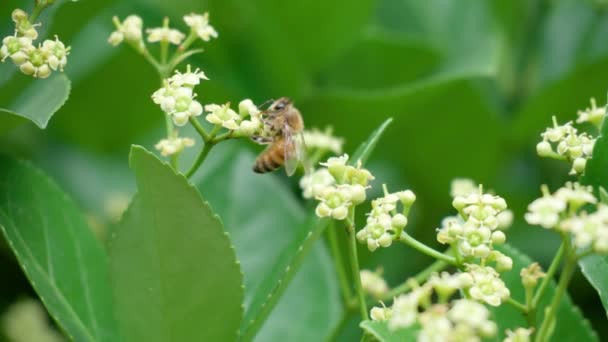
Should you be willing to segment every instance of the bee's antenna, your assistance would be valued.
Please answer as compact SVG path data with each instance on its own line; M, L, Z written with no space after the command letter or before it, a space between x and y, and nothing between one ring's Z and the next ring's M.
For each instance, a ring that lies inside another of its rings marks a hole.
M272 103L276 100L272 99L270 99L266 101L259 105L258 108L261 108L265 106L270 103Z

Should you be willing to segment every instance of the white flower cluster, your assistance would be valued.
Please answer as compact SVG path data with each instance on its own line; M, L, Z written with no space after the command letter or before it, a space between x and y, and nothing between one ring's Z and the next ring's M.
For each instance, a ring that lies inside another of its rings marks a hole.
M38 78L46 78L50 76L52 72L58 70L62 71L66 64L70 49L55 36L55 40L45 40L36 47L33 42L39 37L36 28L40 24L34 24L30 22L28 14L20 9L15 9L12 14L12 19L16 26L14 35L3 38L0 50L0 61L3 62L9 58L24 74Z
M125 41L133 45L139 49L143 49L144 45L143 38L143 20L138 15L129 15L122 23L116 16L113 19L116 29L107 40L111 45L116 46ZM217 38L218 35L214 28L209 24L208 13L201 15L192 13L183 17L183 20L190 29L192 37L197 37L204 41L208 41L212 38ZM168 20L165 20L163 27L146 29L147 39L149 43L163 42L175 45L180 45L187 36L179 30L168 27Z
M249 98L240 102L238 107L239 111L238 113L231 109L229 103L223 105L211 104L205 106L205 111L208 113L205 118L210 123L221 126L227 129L234 131L235 136L250 137L256 135L261 134L264 125L260 116L261 112L258 108Z
M453 201L453 207L458 210L459 216L446 217L442 222L442 227L437 229L437 240L441 243L455 246L458 253L466 260L477 258L486 261L492 261L496 262L498 270L510 270L513 261L498 251L494 250L494 246L503 244L506 240L506 236L502 230L510 225L512 218L512 213L508 211L506 202L503 198L483 192L481 187L476 189L471 186L472 182L467 182L466 188L462 188L463 181L459 180L453 184L452 194L456 195Z
M583 111L578 111L578 117L576 121L577 123L581 123L588 122L597 127L601 127L602 122L606 114L606 106L597 107L595 99L591 97L590 103L591 101L591 107L586 109Z
M565 186L557 190L554 194L550 194L547 187L543 187L543 196L530 203L525 218L528 223L546 228L568 233L572 235L574 244L580 249L590 249L599 253L608 253L608 205L598 202L592 192L592 187L583 186L577 183L568 182ZM578 210L587 205L594 205L596 210L590 213L584 210Z
M543 140L537 144L536 148L539 156L565 160L572 163L570 174L582 174L585 169L587 161L591 156L596 139L585 133L578 133L577 129L569 122L563 125L558 125L555 117L553 117L553 127L547 128L545 132L541 134Z
M389 290L388 284L386 282L380 275L378 272L372 272L368 270L361 270L360 275L362 287L365 292L369 294L373 297L378 299L385 295Z
M431 303L433 291L444 291L448 289L451 294L471 281L463 274L459 275L449 275L435 276L434 280L428 282L421 286L415 288L409 293L401 295L395 299L391 308L379 307L373 307L370 314L373 320L388 321L388 325L391 330L395 330L409 327L417 323L421 328L417 336L417 341L479 341L483 338L493 337L497 331L497 326L490 318L490 312L484 305L468 299L461 299L450 302L440 299L443 297L439 294L440 302L436 304Z
M208 80L204 73L198 69L192 72L189 65L186 73L175 72L177 74L164 81L165 85L161 88L152 94L153 101L160 106L163 111L172 118L173 122L178 126L184 126L188 121L192 117L200 116L203 112L203 106L195 99L196 95L193 92L194 87L200 83L200 80Z
M317 178L309 178L304 181L305 193L308 188L319 202L316 208L316 214L320 217L330 217L337 220L345 220L349 213L350 208L356 205L363 203L366 199L366 191L369 186L369 181L374 179L373 175L366 169L362 168L359 162L357 166L346 165L349 158L346 154L339 157L332 157L322 164L333 179L333 182L323 175L324 171L316 171Z
M155 146L156 149L159 150L161 155L167 157L165 156L170 156L181 152L184 148L194 146L195 141L190 138L186 138L174 137L176 138L163 139L158 143Z
M342 153L342 148L345 140L336 137L331 134L331 129L328 129L324 132L321 131L315 128L311 130L305 130L303 134L306 142L306 147L310 149L317 149L330 151L337 155Z
M408 222L407 216L411 207L417 198L411 190L402 191L393 193L384 192L386 196L372 200L372 211L368 214L366 226L359 231L356 235L357 239L362 243L366 243L369 250L373 251L380 247L389 247L392 243L394 239L399 239L403 230ZM401 208L398 207L400 202Z

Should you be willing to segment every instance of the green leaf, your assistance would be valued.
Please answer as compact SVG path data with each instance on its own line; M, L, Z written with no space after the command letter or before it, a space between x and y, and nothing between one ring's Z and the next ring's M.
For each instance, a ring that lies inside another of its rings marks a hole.
M574 342L583 341L598 341L598 336L592 329L589 323L582 315L579 309L572 301L568 295L564 295L558 309L556 319L560 323L555 325L552 341L570 341ZM525 295L520 275L521 269L530 265L534 261L511 246L505 245L498 248L501 252L507 255L513 259L513 266L512 270L502 274L501 277L511 292L511 297L520 302L525 302ZM499 307L492 309L495 321L498 325L499 340L503 340L506 328L513 330L518 327L528 327L528 323L524 318L520 311L508 304L504 304ZM541 322L544 314L544 309L549 304L556 292L556 283L552 281L547 288L544 295L540 301L537 313L536 322Z
M581 180L585 184L594 186L595 189L599 192L600 187L608 190L608 120L604 120L602 126L600 135L596 142L595 141L592 158L588 160L585 168L585 172Z
M608 120L604 120L601 129L601 133L594 146L592 157L586 164L585 172L581 179L583 183L593 186L603 203L606 203L606 190L608 187ZM595 289L598 293L605 310L608 312L608 256L591 255L586 257L579 261L583 274Z
M245 318L241 325L242 333L255 331L264 322L263 326L255 337L255 341L273 341L284 340L315 341L324 339L340 315L340 297L332 263L323 245L317 242L313 245L324 226L312 220L307 220L307 214L290 191L272 174L259 175L250 171L256 157L250 152L230 144L222 145L215 148L203 166L202 179L195 180L199 188L225 223L226 230L232 235L238 257L242 262L245 284ZM315 305L310 305L309 298L315 298ZM245 341L253 336L249 335L244 337Z
M598 293L605 310L606 310L608 317L608 256L600 255L590 255L580 260L579 263L583 274Z
M77 341L119 341L113 312L106 257L100 244L95 238L86 223L85 219L76 206L60 189L41 172L29 164L2 157L0 161L0 227L28 278L46 306L49 312L71 339Z
M27 87L20 91L15 100L10 102L10 104L0 102L0 134L5 132L18 125L28 121L32 122L42 129L46 128L49 121L52 116L66 101L69 96L70 90L70 80L63 74L58 74L46 79L34 79L29 82Z
M240 268L230 241L220 222L194 187L190 185L183 175L178 175L167 165L141 147L134 146L131 151L130 164L137 178L138 193L109 241L110 269L117 315L125 338L129 341L231 341L236 339L242 312L243 289Z
M413 327L408 328L404 329L399 329L395 331L390 330L386 321L371 321L367 320L360 323L360 327L368 333L374 336L378 341L383 342L395 342L412 341L416 340L417 333L417 329Z
M380 88L387 88L410 82L425 76L435 70L440 59L437 52L421 42L413 39L407 39L371 29L335 62L330 65L323 77L324 81L322 85L323 88L339 88L376 90Z
M391 124L393 120L392 118L388 118L375 130L371 134L366 141L360 144L350 159L350 164L353 165L360 161L363 164L365 164L371 155L376 145L382 136L387 127Z

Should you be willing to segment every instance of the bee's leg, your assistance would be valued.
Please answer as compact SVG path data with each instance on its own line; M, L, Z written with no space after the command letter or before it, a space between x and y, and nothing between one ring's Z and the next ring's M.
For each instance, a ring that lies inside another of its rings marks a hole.
M252 140L257 143L260 144L264 145L272 143L274 141L273 139L269 137L257 136L252 136Z

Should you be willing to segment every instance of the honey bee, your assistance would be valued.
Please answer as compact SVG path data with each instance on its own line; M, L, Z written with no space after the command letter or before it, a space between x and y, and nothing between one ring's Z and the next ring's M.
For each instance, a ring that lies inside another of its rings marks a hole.
M252 139L260 144L265 144L270 145L257 157L252 170L257 173L265 173L273 171L284 165L286 173L290 176L294 174L299 162L303 164L306 171L307 167L304 159L305 148L303 134L304 124L300 111L294 107L292 101L288 98L282 97L271 104L261 115L264 125L264 132L263 136L256 136Z

